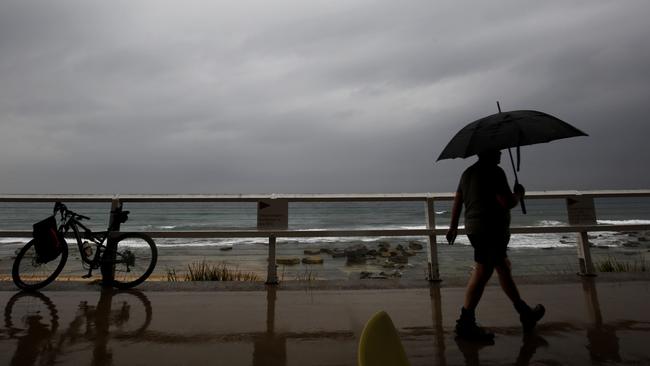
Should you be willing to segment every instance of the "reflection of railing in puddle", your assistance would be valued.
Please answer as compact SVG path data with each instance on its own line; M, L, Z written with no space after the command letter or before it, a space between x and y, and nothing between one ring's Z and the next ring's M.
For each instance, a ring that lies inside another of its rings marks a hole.
M593 278L584 278L582 284L585 297L585 302L587 306L587 311L591 325L587 331L588 344L587 347L592 361L599 362L620 362L621 358L619 352L619 343L616 334L616 327L604 324L596 287L595 282Z
M13 296L5 306L5 329L2 333L8 339L18 339L18 344L10 365L55 364L60 356L75 345L80 343L89 342L93 344L91 365L112 365L112 355L108 348L109 340L145 342L168 344L191 344L217 342L221 343L236 342L250 342L254 344L253 365L286 365L287 339L313 340L322 339L356 340L352 331L312 332L287 332L279 333L275 331L275 306L277 298L276 286L268 286L266 328L263 332L228 334L207 333L187 334L148 330L152 317L152 305L144 294L134 290L124 291L102 290L97 306L90 306L85 300L80 303L74 318L65 330L59 331L59 313L54 303L44 294L37 292L20 292Z
M17 293L5 305L5 328L0 335L4 339L13 339L18 341L11 365L53 364L77 344L93 343L91 365L112 365L112 355L108 347L109 340L157 344L173 344L248 343L253 345L252 365L287 365L287 341L293 339L301 341L335 340L356 343L357 339L353 331L277 332L276 327L276 305L278 294L276 286L267 286L266 299L266 325L264 331L227 334L215 332L196 333L192 334L148 329L152 318L152 305L144 294L137 291L124 291L102 290L97 306L90 306L85 300L79 304L73 320L62 330L60 315L52 300L40 293ZM650 332L646 323L629 322L604 323L595 283L593 278L585 278L582 284L589 324L586 328L587 348L592 363L621 362L617 331L624 330ZM447 365L449 335L453 333L453 329L444 329L440 284L431 284L429 291L431 306L431 326L401 328L400 333L408 352L410 343L422 345L422 340L431 340L433 364ZM549 345L542 336L553 336L584 331L586 327L579 327L572 323L544 322L538 326L538 333L522 338L518 354L512 356L512 362L517 365L528 365L539 348ZM481 350L485 345L453 340L467 365L479 365ZM498 334L509 336L522 333L519 327L490 328Z
M169 344L190 344L195 345L199 343L234 343L249 342L253 343L252 365L278 366L287 365L287 341L293 339L302 341L315 340L332 340L357 341L353 331L327 331L305 332L277 332L275 328L277 293L277 287L270 284L267 288L266 329L261 332L245 332L232 334L206 333L183 334L168 332L146 330L139 338L141 342L147 342Z
M102 289L97 306L91 306L85 301L80 302L75 316L66 329L59 334L59 316L57 308L47 296L38 292L20 292L13 296L6 304L4 313L5 331L9 339L17 339L18 343L10 365L56 364L58 357L65 353L67 347L89 341L93 343L91 365L110 365L112 356L107 347L109 339L127 340L137 338L146 330L151 321L152 307L145 295L136 290L118 291L111 289ZM136 317L133 312L138 312Z

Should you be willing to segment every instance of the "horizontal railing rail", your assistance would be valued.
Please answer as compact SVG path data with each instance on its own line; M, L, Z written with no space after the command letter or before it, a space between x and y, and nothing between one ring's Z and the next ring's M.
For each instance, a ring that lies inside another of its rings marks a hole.
M79 195L51 194L47 195L0 195L0 202L19 202L26 203L49 202L86 202L91 203L110 202L112 207L125 203L160 203L259 202L269 200L282 200L290 202L423 202L425 206L424 229L322 230L230 230L190 231L144 231L151 237L162 238L269 238L269 267L266 282L273 283L277 282L275 267L275 243L277 238L316 237L380 237L411 236L428 237L428 280L439 280L436 236L444 235L447 230L442 228L436 228L434 202L453 200L454 193L393 193L391 194L232 194L228 195L190 194L167 195L169 194ZM589 251L587 232L641 231L650 230L650 225L641 224L609 225L597 224L593 200L599 198L650 197L650 190L608 190L527 192L526 199L566 199L569 216L569 225L555 226L511 226L511 234L578 233L577 249L581 275L595 275ZM31 230L0 230L0 237L31 237ZM459 234L466 233L461 227Z
M204 230L180 231L141 231L154 238L260 238L264 237L291 238L303 237L308 238L331 237L390 237L415 236L420 237L434 235L441 236L446 234L447 229L438 228L434 230L427 229L353 230L248 230L216 230L212 231ZM555 226L530 226L512 227L509 231L513 234L537 234L560 233L597 232L641 231L650 230L650 224L622 224L620 225L577 225ZM0 230L0 237L31 237L32 230ZM462 228L458 228L458 235L464 235L466 231Z
M454 193L388 193L384 194L121 194L117 195L99 194L0 194L0 202L111 202L117 199L123 202L140 202L144 203L169 202L254 202L269 199L285 199L291 202L357 202L380 201L422 201L428 199L433 199L442 201L453 200ZM650 189L640 189L638 190L597 190L575 191L570 190L552 191L538 191L526 192L526 199L561 199L579 196L584 197L603 198L650 197Z

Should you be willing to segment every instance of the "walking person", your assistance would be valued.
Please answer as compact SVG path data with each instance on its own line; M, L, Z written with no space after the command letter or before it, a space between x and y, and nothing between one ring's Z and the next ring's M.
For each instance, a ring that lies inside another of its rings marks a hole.
M477 162L465 170L461 178L454 200L450 228L445 236L451 246L456 238L462 206L465 205L465 229L474 251L475 266L466 289L464 304L456 326L457 335L465 339L477 341L492 341L495 335L476 325L475 311L483 293L484 289L492 274L496 269L501 287L512 303L519 314L524 333L530 333L545 313L545 309L541 304L531 308L522 300L511 273L511 265L506 253L510 235L510 209L516 206L524 196L525 188L517 182L514 187L514 193L510 190L505 173L499 166L501 155L500 150L492 150L478 154L479 158Z

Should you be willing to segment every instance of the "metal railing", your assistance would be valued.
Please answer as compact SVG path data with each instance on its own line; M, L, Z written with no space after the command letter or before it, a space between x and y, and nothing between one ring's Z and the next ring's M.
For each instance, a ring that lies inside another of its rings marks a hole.
M440 281L436 236L446 234L446 229L436 228L435 215L435 203L441 201L452 201L454 195L450 193L414 193L412 194L278 194L256 195L100 195L0 195L0 202L86 202L110 202L112 208L128 203L259 202L272 200L295 202L422 202L425 208L424 229L326 230L299 230L277 229L235 230L145 231L148 235L157 238L269 238L268 257L267 283L277 283L276 254L276 242L277 238L364 237L427 237L427 278L431 281ZM530 192L526 193L526 199L565 199L570 225L560 226L511 226L511 233L516 234L577 233L577 252L580 274L588 276L596 275L591 258L587 233L591 232L650 231L650 225L644 224L622 225L597 225L594 198L650 197L650 190L599 190L597 191L564 191ZM23 230L0 230L0 237L31 237L31 231ZM458 234L465 234L464 230L460 229Z

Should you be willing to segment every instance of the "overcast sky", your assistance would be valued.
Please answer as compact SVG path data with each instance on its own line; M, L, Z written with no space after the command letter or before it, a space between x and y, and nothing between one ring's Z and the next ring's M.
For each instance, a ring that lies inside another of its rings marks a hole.
M650 121L650 2L646 1L367 1L363 0L231 1L50 1L0 0L0 193L315 193L448 192L455 189L461 171L475 159L434 161L455 132L473 120L496 112L497 99L504 110L531 109L545 111L570 123L591 135L523 148L521 180L528 190L650 188ZM513 179L506 154L502 166Z

